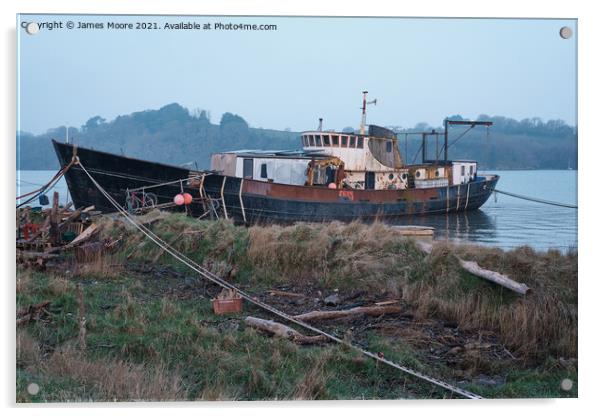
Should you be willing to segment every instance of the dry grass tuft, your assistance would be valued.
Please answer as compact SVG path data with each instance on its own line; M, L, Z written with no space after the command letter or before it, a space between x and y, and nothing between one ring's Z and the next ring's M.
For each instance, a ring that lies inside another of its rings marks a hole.
M40 347L37 341L33 338L24 330L17 331L16 346L17 357L16 358L17 366L24 367L35 367L39 365L41 361L41 356Z
M70 292L73 288L73 284L68 280L64 278L60 277L53 277L49 279L47 287L50 293L55 296L59 296L64 295Z
M105 253L101 253L88 262L77 263L74 267L74 274L79 277L101 279L106 279L108 280L117 278L123 273L123 266L117 262L113 260L111 256Z
M172 301L169 297L163 297L161 301L161 309L159 317L162 319L170 318L174 316L179 310L179 308L177 304Z
M327 391L326 385L330 378L330 376L325 369L325 365L331 357L330 351L321 354L315 359L311 368L303 376L299 381L292 394L295 399L300 400L309 400L324 399Z
M186 399L186 392L177 371L170 370L160 363L153 368L140 365L136 365L119 360L112 359L90 360L73 348L68 347L57 351L42 366L43 372L52 377L68 378L87 386L98 401L136 401L140 400L163 401L173 401Z
M30 288L32 281L32 273L31 269L17 268L16 291L17 294L23 294L28 292Z

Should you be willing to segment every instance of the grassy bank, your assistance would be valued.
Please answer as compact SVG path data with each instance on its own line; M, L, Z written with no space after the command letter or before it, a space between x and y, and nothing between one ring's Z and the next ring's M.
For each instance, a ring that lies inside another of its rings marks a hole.
M397 298L404 309L403 317L349 319L324 323L321 327L408 366L457 383L488 397L575 397L577 385L567 392L559 388L561 379L577 379L577 253L537 253L526 247L507 252L490 248L437 244L432 255L427 257L410 241L383 225L342 224L253 227L237 227L226 221L197 221L175 214L152 225L155 232L182 252L214 272L289 313L330 308L323 303L326 296L337 293L343 307ZM114 250L91 264L80 264L68 256L44 271L18 269L17 309L50 299L48 314L18 330L17 401L105 400L292 399L407 398L450 398L448 393L359 356L356 352L337 345L300 346L281 339L268 337L244 326L242 319L248 315L273 318L247 304L242 315L215 316L208 301L218 290L204 283L167 254L118 221L105 219L102 238L120 241ZM463 272L451 252L530 285L534 293L525 298ZM86 321L85 349L80 346L76 285L80 283L84 297ZM274 287L303 295L302 300L281 299L267 294ZM31 397L25 390L32 381L40 385L40 394Z

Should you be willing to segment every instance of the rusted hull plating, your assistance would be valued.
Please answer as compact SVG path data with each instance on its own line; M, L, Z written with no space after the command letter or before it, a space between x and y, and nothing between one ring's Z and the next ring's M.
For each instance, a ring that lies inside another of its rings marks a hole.
M440 214L477 209L485 203L495 188L499 177L495 175L477 177L477 181L455 186L426 189L368 191L362 190L334 190L325 188L292 186L245 180L238 178L216 175L205 178L204 188L210 196L226 206L227 215L235 220L248 223L265 222L287 222L304 221L319 222L337 220L346 222L356 220L394 219L411 215Z
M204 191L212 199L215 210L219 215L233 220L238 223L288 223L298 221L322 222L335 220L344 221L362 220L366 221L394 219L412 215L441 214L452 212L477 209L487 201L499 179L497 175L478 176L475 181L465 184L440 188L397 190L362 190L330 189L323 187L297 186L256 181L211 173L207 173L203 180ZM111 194L116 201L125 204L126 190L187 178L191 172L189 170L87 149L79 148L76 152L82 163L100 185ZM65 175L68 187L76 207L94 206L104 212L116 211L96 188L81 169L73 167ZM155 187L152 192L157 195L159 204L171 202L174 195L182 191L179 183ZM54 142L56 152L62 166L70 162L73 152L73 145ZM207 203L195 202L189 207L193 216L202 216L208 207ZM201 195L198 186L184 186L184 190L197 198ZM183 211L182 206L174 209Z

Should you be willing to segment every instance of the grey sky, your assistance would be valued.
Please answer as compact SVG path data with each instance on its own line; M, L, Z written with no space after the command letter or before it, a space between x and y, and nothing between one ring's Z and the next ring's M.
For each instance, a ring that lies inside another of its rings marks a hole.
M500 115L521 119L526 117L559 118L573 125L576 119L576 35L566 41L559 36L559 28L569 26L576 32L575 20L539 20L372 18L287 18L84 16L42 16L20 15L21 21L49 22L103 22L106 29L41 29L37 35L28 35L18 21L18 129L38 133L60 125L82 126L89 117L99 115L109 120L117 116L177 102L190 109L201 108L211 112L213 122L219 122L222 113L228 111L241 115L254 127L301 130L316 128L318 116L325 118L325 128L357 127L360 119L361 90L367 89L378 104L369 108L368 121L375 124L411 126L423 120L437 126L446 115L457 114L472 118L480 114ZM174 30L107 30L106 25L110 22L156 22L161 29L166 22L231 23L277 24L277 31Z

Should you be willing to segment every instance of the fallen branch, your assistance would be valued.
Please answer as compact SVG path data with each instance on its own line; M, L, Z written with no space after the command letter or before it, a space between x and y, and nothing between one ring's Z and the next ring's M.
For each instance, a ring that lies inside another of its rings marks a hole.
M498 284L522 295L529 293L531 289L525 284L514 281L507 276L494 271L481 268L475 261L466 261L458 258L463 269L474 275Z
M248 326L279 337L285 338L300 344L314 344L326 342L328 340L324 335L310 336L306 336L287 326L270 320L266 320L250 316L245 319L245 324Z
M346 318L346 317L362 315L377 316L388 314L392 314L401 313L401 306L395 305L390 306L361 306L345 310L325 311L313 311L299 315L294 316L294 318L303 321L311 321Z
M470 273L476 276L500 285L522 295L528 294L531 290L526 284L520 283L515 281L503 274L480 267L476 262L463 260L456 255L461 267ZM417 247L427 255L431 254L433 248L432 244L422 241L415 241Z

